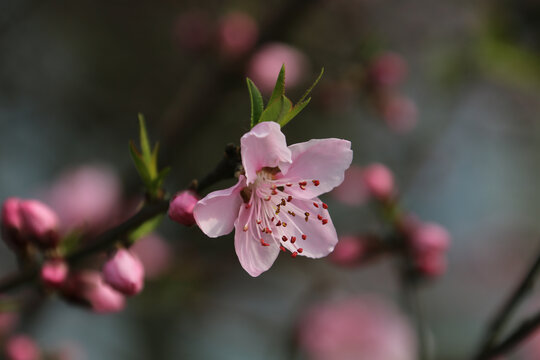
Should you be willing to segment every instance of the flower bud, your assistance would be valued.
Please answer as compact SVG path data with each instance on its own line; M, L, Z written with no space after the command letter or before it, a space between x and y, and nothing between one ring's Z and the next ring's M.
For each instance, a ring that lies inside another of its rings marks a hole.
M386 52L378 56L373 60L369 69L369 73L370 79L375 86L392 87L397 86L405 77L407 73L407 65L404 59L400 55L390 52Z
M113 257L107 261L103 269L103 274L105 282L118 291L129 296L137 294L142 290L144 283L144 266L137 256L128 250L124 249L119 249Z
M169 216L172 220L177 222L186 226L190 226L194 224L195 220L193 214L193 210L195 206L199 199L194 192L187 190L186 191L182 191L175 195L171 201L168 213Z
M339 241L336 245L333 252L329 255L329 259L333 262L340 265L347 266L353 265L359 263L364 256L366 249L363 243L362 238L355 236L345 235L347 236L340 236Z
M69 276L62 289L62 293L66 299L77 304L91 307L94 312L99 313L108 313L121 311L125 306L125 297L117 291L104 282L101 273L93 270L84 270Z
M257 24L253 18L249 15L241 12L233 12L224 16L220 22L219 31L219 38L221 50L225 56L233 58L243 55L251 49L256 43L258 35L258 29Z
M29 238L27 239L34 242L39 246L45 248L53 248L58 244L60 237L58 232L59 220L55 212L44 204L36 200L26 200L20 202L20 212L23 222L23 233Z
M2 238L11 249L18 250L26 246L27 242L26 238L23 237L22 233L23 221L20 212L20 204L21 200L17 198L9 198L3 203L1 216L2 226Z
M44 284L51 287L58 287L62 285L66 279L68 274L68 266L66 262L60 259L52 259L54 260L49 260L44 263L41 269L41 278Z
M438 224L432 223L421 223L410 232L410 240L415 264L422 273L428 276L437 276L444 273L447 266L445 254L448 248L450 241L450 236L447 230Z
M369 193L376 198L383 200L387 200L393 195L394 191L394 178L392 172L385 166L381 164L372 164L364 169L363 176L364 183Z
M331 192L334 198L343 203L350 206L361 205L366 202L368 195L366 187L364 184L364 170L360 167L352 164L345 172L345 177L343 182Z
M17 335L8 339L5 345L5 355L8 360L38 360L41 358L39 349L37 345L30 337L23 335Z
M392 130L398 133L404 133L410 131L416 126L418 119L418 111L415 103L408 97L397 95L391 95L383 98L382 109L382 115L388 127Z

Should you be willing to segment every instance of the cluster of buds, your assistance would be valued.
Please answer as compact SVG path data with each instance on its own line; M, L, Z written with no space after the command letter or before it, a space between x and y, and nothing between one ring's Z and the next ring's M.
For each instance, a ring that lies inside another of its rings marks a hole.
M413 101L399 92L398 87L405 79L408 71L407 64L401 56L395 53L386 52L373 57L367 70L367 83L369 92L372 96L372 100L376 108L390 129L397 132L406 132L411 130L417 124L417 107Z
M374 200L384 216L385 221L390 224L393 233L386 239L373 235L351 236L342 236L330 258L335 263L346 266L365 264L366 262L386 253L397 253L404 254L408 264L414 273L423 277L435 277L443 274L446 269L446 255L450 242L450 236L447 230L438 224L420 221L414 217L403 212L399 207L398 192L393 174L386 166L376 163L363 168L357 167L351 167L346 173L344 182L332 192L335 198L349 205L359 205L370 199Z

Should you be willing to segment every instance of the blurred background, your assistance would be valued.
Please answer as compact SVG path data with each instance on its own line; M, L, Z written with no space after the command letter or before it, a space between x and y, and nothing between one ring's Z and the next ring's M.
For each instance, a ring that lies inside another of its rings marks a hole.
M288 97L296 101L324 67L325 75L314 91L312 102L284 131L290 144L316 138L336 137L352 140L355 166L383 163L393 172L403 208L425 221L440 223L451 235L447 272L424 284L418 295L428 331L428 344L438 360L469 359L479 343L487 322L526 269L540 247L540 193L537 186L540 175L540 3L533 0L462 1L374 0L161 1L157 2L0 0L0 197L37 197L53 205L64 218L92 209L95 222L101 224L113 207L141 196L142 186L128 154L128 141L138 137L137 112L145 114L151 139L161 143L160 164L173 167L164 187L172 194L187 187L192 179L204 176L221 158L225 144L235 142L249 129L250 104L244 77L251 77L267 98L282 63L286 63ZM330 261L280 256L271 270L253 279L240 267L233 248L233 235L215 239L206 238L197 227L185 228L166 219L140 253L148 255L146 290L128 301L125 311L104 316L68 305L53 295L19 320L15 331L31 335L43 350L60 351L70 359L319 359L324 350L310 350L309 340L339 334L339 324L310 324L309 329L323 328L328 334L304 335L310 309L316 314L326 311L329 319L340 319L339 310L361 306L347 333L369 331L367 344L396 331L397 356L363 352L342 359L389 360L415 359L413 323L400 301L400 288L393 260L384 258L362 266L341 266ZM339 235L380 232L381 220L370 201L345 203L332 194L324 195ZM508 359L540 359L540 348L531 341ZM0 244L0 270L6 275L17 268L9 249ZM516 317L516 321L539 309L540 297L533 295ZM215 185L214 190L232 185L233 180Z

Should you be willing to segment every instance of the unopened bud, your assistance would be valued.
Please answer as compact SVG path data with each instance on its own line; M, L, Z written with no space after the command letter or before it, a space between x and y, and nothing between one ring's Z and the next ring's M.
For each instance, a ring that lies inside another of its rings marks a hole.
M23 335L17 335L8 339L5 345L5 355L8 360L38 360L41 358L40 354L40 350L34 340L27 336Z
M144 266L137 256L128 250L124 249L119 249L112 258L107 261L103 268L103 273L104 281L116 290L124 294L129 296L137 294L142 290L144 283Z
M392 172L385 166L381 164L372 164L364 169L363 176L364 183L369 193L376 198L383 200L390 198L394 193L394 178Z
M62 289L62 293L66 299L78 304L91 307L94 312L99 313L108 313L121 311L125 306L125 297L117 291L104 282L101 273L93 270L86 270L70 275Z
M174 196L170 203L168 214L172 220L184 225L189 226L193 225L195 221L193 214L193 210L195 206L199 199L194 192L188 190L180 192Z
M41 269L41 278L44 284L51 287L58 287L62 285L66 279L69 271L68 266L66 262L60 259L52 259L54 260L49 260L44 263Z

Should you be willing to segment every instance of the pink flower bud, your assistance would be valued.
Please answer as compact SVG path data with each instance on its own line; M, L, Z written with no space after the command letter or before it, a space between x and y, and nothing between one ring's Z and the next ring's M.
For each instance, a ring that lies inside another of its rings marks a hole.
M388 199L394 195L394 178L392 172L385 166L381 164L376 163L364 168L363 172L363 176L364 184L371 195L381 200L385 200Z
M27 239L22 235L23 221L20 212L20 204L21 200L17 198L9 198L3 203L1 216L2 224L2 238L11 249L18 250L27 245Z
M54 211L44 204L36 200L26 200L20 202L20 212L23 222L23 232L28 239L35 242L38 246L46 248L51 248L56 246L60 239L59 232L58 234L59 221L58 217Z
M390 52L386 52L376 57L372 62L368 71L370 79L375 86L392 87L397 86L405 77L408 71L406 62L400 55Z
M137 294L142 290L144 283L144 266L136 255L125 249L119 249L112 258L108 260L103 269L103 274L105 282L118 291L129 296Z
M193 225L195 221L193 214L193 210L195 206L199 199L193 191L185 190L187 191L182 191L175 195L171 201L168 213L169 216L172 220L184 225L189 226Z
M384 98L382 105L382 115L388 127L392 130L399 133L404 133L410 131L416 126L418 118L418 111L415 103L410 99L406 97L397 95L391 95Z
M414 260L416 265L421 272L428 276L437 276L443 274L446 270L447 265L445 255L450 243L450 236L447 230L438 224L432 223L422 223L411 230L410 239Z
M92 308L95 313L108 313L121 311L125 306L125 297L117 291L104 282L101 273L93 270L85 270L70 275L62 288L62 293L66 299L78 304L88 306Z
M221 49L225 56L232 57L237 57L242 55L249 51L256 43L258 35L258 29L257 24L253 18L249 15L241 12L232 12L222 18L219 29L219 39Z
M38 360L41 358L39 349L37 345L30 337L23 335L17 335L8 339L5 345L5 351L7 360Z
M62 285L66 279L68 274L68 266L66 262L60 259L52 259L54 260L49 260L44 263L41 269L41 278L44 283L48 286L53 287L58 287Z
M138 240L130 249L141 261L145 270L145 277L148 279L156 278L168 270L172 264L173 258L173 250L169 244L165 240L155 233L152 233Z
M337 264L345 266L349 266L354 265L360 263L362 259L366 254L366 248L362 238L357 236L346 235L348 236L340 236L339 241L335 247L333 252L329 255L329 259L333 262Z
M345 172L345 177L343 182L337 187L331 193L336 199L345 204L351 206L364 204L368 196L368 193L364 183L364 171L360 166L351 165Z
M308 61L305 55L300 51L292 46L281 43L270 43L263 47L254 54L248 66L248 75L262 92L270 94L273 89L279 72L283 64L285 64L286 70L286 83L287 87L293 87L299 84L303 79L307 73Z

